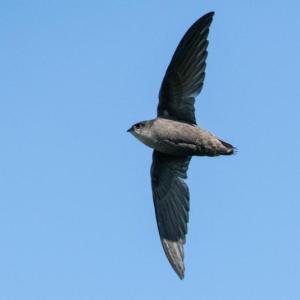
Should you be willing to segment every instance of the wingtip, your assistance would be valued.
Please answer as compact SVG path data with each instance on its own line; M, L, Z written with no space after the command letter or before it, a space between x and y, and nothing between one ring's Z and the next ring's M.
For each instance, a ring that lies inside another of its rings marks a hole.
M211 11L207 13L198 19L195 24L198 24L202 26L205 24L206 24L205 28L210 26L211 22L212 23L215 12L213 11Z
M161 239L162 244L167 257L172 267L180 279L183 280L184 278L185 267L184 264L184 251L183 246L184 242L181 238L179 241L172 241L165 239Z
M184 270L182 273L176 272L176 273L180 279L181 280L185 279L184 278Z
M215 13L216 12L213 11L209 12L205 17L209 20L207 21L211 24L213 21L213 20Z
M213 17L215 14L215 12L213 11L211 11L209 12L202 17L207 18L213 18Z

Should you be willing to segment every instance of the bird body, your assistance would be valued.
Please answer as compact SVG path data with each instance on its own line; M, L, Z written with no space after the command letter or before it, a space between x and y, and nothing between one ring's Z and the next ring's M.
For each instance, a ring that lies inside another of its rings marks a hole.
M135 130L134 127L128 130L132 131L134 136L146 145L162 153L178 156L208 156L229 155L233 153L234 149L230 144L224 142L208 131L197 126L187 123L169 119L161 118L157 118L155 119L141 122L140 128Z
M204 129L199 128L196 124L195 110L194 106L195 98L200 92L203 86L205 75L209 28L215 13L211 12L203 16L194 23L185 34L177 47L165 74L159 93L159 103L157 109L157 118L147 121L140 122L132 126L128 131L144 144L154 149L151 170L151 182L156 218L161 242L166 255L173 268L180 278L184 278L184 247L187 231L189 207L189 190L185 181L189 164L192 156L208 156L229 155L233 154L235 148Z

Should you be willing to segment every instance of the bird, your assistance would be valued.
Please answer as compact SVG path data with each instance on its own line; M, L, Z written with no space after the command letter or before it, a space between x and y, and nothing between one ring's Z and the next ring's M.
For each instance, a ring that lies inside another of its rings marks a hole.
M136 123L130 127L127 131L144 144L153 149L151 172L151 183L156 219L162 246L169 262L180 279L184 278L185 267L184 262L184 245L186 240L187 228L189 217L189 190L185 181L190 161L193 156L209 156L230 155L234 154L236 148L208 131L197 126L195 115L195 99L201 92L205 76L209 29L214 17L214 12L209 12L198 19L187 31L179 43L168 66L159 91L159 101L157 109L157 118Z

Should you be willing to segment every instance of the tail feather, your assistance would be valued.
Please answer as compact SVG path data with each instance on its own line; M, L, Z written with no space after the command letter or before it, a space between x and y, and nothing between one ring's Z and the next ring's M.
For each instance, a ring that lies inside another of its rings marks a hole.
M219 139L219 140L225 148L225 152L221 154L226 155L230 155L235 154L237 150L236 147L232 146L232 145Z

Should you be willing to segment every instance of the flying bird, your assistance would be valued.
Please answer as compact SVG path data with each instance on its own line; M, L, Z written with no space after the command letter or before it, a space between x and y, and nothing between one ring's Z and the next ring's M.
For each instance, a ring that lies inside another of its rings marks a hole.
M214 12L209 12L196 21L184 35L177 48L166 71L159 93L159 101L157 109L157 115L155 119L139 122L132 126L128 131L144 144L154 149L151 170L151 183L157 223L162 246L171 265L180 278L184 278L184 247L188 221L189 205L189 190L185 181L189 164L192 156L209 156L232 155L236 149L230 144L225 142L206 130L198 127L196 123L194 103L202 88L205 76L209 28L213 20Z

